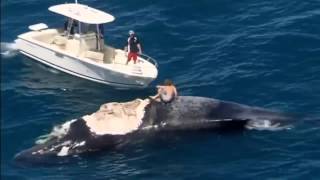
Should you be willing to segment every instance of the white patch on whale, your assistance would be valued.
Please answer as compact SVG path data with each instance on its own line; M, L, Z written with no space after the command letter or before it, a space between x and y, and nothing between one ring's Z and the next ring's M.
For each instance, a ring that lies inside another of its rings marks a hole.
M85 143L87 142L83 141L79 143L76 143L73 147L73 148L78 147L85 145Z
M65 141L60 144L58 144L54 146L53 145L50 149L44 148L40 149L37 151L32 152L32 155L39 154L43 154L49 152L54 151L58 148L62 146L65 147L70 146L71 142L70 140L66 141ZM64 154L65 152L65 150L64 150L61 152L61 149L60 151L61 153Z
M98 111L90 115L87 115L82 117L85 121L87 125L90 129L90 131L98 135L110 134L113 135L122 135L137 130L140 125L142 124L142 120L144 116L145 112L145 107L151 102L147 99L145 100L137 99L131 102L123 103L111 103L103 104Z
M58 156L67 156L68 155L69 147L65 146L63 146L60 151L57 155Z
M148 125L150 126L146 126L142 128L142 130L146 130L157 129L158 127L158 125Z

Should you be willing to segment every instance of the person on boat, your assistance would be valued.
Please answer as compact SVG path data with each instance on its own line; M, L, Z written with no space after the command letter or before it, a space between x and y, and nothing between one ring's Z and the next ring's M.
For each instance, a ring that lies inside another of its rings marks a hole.
M172 81L168 79L167 78L164 82L164 85L158 85L157 88L157 93L155 96L151 96L149 97L159 102L169 103L173 101L178 97L178 93L176 88Z
M128 51L128 56L126 64L130 63L128 62L133 59L135 65L137 60L138 54L142 54L141 46L138 38L133 30L130 30L129 33L129 37L127 41L127 43L125 47L125 51Z

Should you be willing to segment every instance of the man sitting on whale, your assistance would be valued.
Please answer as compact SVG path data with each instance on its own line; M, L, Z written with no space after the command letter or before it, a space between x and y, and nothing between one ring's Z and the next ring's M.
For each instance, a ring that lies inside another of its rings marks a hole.
M178 95L177 90L175 86L171 80L167 79L164 81L164 85L158 85L157 88L157 93L155 96L151 96L149 97L159 102L169 103L173 101L177 98Z

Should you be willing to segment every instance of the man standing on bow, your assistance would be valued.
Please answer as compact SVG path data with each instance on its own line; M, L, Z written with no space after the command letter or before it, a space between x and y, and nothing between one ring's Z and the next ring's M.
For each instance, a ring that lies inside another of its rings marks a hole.
M125 47L125 51L128 51L128 58L126 63L127 65L132 58L134 60L134 64L136 64L137 58L139 56L137 55L142 53L141 46L138 38L133 30L130 30L129 33L129 37L127 41L127 45Z

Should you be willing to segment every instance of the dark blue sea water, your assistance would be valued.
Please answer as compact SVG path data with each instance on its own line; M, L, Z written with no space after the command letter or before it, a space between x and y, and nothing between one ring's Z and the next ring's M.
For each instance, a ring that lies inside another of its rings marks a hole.
M219 0L158 0L81 0L80 2L111 13L116 17L116 21L105 26L106 42L118 48L122 48L129 29L135 29L142 41L145 52L158 60L160 71L159 77L149 88L142 90L119 90L77 78L45 67L21 55L9 54L1 56L1 178L6 179L197 179L319 179L320 157L320 112L320 0L271 0L267 1L245 0L241 1ZM205 96L296 114L300 117L291 130L271 131L248 130L243 132L229 134L192 132L182 135L166 135L149 139L143 139L120 149L87 157L79 157L70 163L36 167L22 167L15 164L12 159L16 153L33 145L37 137L50 132L53 126L96 111L102 103L114 101L126 101L153 94L155 85L166 78L171 78L176 84L181 95ZM1 43L12 43L18 34L25 32L30 24L44 22L51 26L61 26L64 19L47 11L48 6L66 2L59 0L50 1L30 0L3 0L1 4Z

